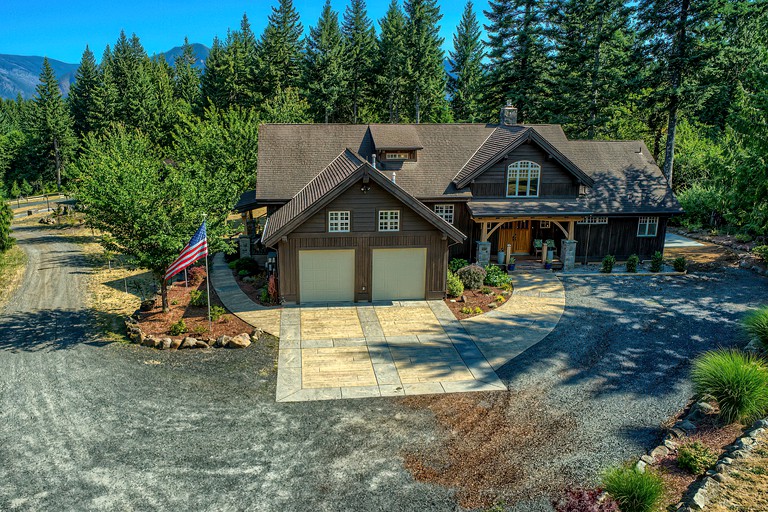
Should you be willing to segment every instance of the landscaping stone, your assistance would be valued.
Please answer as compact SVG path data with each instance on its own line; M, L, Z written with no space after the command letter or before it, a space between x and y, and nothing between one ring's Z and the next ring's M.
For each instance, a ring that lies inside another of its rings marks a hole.
M674 437L674 438L681 439L687 437L687 435L685 431L676 426L669 430L670 435Z
M251 340L249 334L243 333L231 338L227 346L229 348L246 348L251 345Z
M161 343L159 347L162 350L168 350L172 347L172 342L171 338L166 337L161 339Z
M182 340L180 339L174 339L176 340L171 340L170 348L173 350L178 350L180 347L182 343Z
M671 440L667 439L663 443L666 448L671 452L676 451L677 449L677 444Z
M684 421L677 422L675 425L676 428L680 428L681 429L687 433L695 432L696 428L695 424L689 420L682 420Z
M647 465L647 463L643 460L638 460L635 466L635 470L640 473L644 473L646 469Z
M217 338L215 342L215 346L220 347L227 347L230 342L232 339L232 337L226 335L222 335Z
M197 339L190 337L185 337L182 341L180 348L183 349L190 349L197 348Z
M640 458L640 460L644 462L648 465L652 465L656 462L654 458L649 455L645 454L647 455L642 455Z
M669 449L662 445L655 447L650 453L650 456L654 458L655 459L659 459L665 457L669 455L670 451Z

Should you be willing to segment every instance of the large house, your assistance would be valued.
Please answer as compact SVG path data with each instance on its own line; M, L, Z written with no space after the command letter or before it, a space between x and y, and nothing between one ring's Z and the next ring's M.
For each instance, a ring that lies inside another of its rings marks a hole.
M541 241L553 240L557 257L566 266L601 259L609 253L621 259L637 253L642 260L663 249L667 220L682 211L665 178L642 141L569 141L559 125L518 125L515 107L502 107L499 125L474 124L362 125L332 124L271 124L260 126L257 189L243 196L237 208L243 212L266 206L267 217L260 243L276 252L280 296L287 302L369 301L444 297L448 258L460 257L482 263L495 260L498 250L520 256L537 254Z

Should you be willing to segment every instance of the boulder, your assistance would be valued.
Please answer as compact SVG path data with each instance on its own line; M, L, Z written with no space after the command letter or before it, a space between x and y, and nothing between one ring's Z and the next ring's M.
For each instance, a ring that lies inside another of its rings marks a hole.
M243 333L236 336L232 337L227 346L230 348L246 348L251 345L251 341L250 337L247 333Z
M660 459L667 456L670 452L668 448L666 446L660 445L655 448L650 452L650 456L654 458L655 459Z
M230 342L232 339L232 337L226 335L222 335L217 338L215 342L215 346L220 347L227 347Z
M182 343L182 340L180 339L171 339L170 348L170 349L175 350L179 349Z
M151 335L148 336L144 337L143 341L141 343L142 346L146 346L148 347L155 348L159 346L161 341L157 338Z
M168 350L171 348L172 344L172 339L167 337L161 339L161 343L159 347L162 350Z
M182 341L181 345L180 346L181 349L190 349L197 348L197 339L190 337L185 337Z
M253 332L251 334L251 339L254 341L258 340L264 333L264 331L258 328L255 328Z
M156 299L155 298L151 298L141 302L140 307L140 311L150 311L154 308L156 303Z

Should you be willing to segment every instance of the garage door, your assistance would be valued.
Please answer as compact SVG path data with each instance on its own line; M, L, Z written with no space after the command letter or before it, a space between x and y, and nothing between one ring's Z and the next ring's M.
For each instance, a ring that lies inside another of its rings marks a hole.
M307 250L299 252L300 299L301 303L316 302L354 301L355 250Z
M374 249L372 258L373 272L373 300L425 299L426 253L426 248L409 248L407 249Z

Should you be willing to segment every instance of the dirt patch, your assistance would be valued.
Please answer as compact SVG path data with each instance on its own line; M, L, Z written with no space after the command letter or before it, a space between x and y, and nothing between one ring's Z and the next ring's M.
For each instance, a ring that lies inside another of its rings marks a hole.
M0 310L4 307L21 282L25 268L27 259L23 250L17 244L6 252L0 252Z
M561 457L569 448L562 440L575 426L575 418L538 405L541 398L532 393L500 393L409 397L403 400L404 404L415 409L429 409L434 415L443 435L440 441L404 454L405 466L417 480L441 485L456 489L458 502L464 508L487 507L500 502L560 494L574 479L575 474L566 469L553 471L535 463L540 458L546 458L556 451ZM560 437L560 442L552 442Z
M502 289L498 287L484 287L490 289L490 293L483 293L479 290L465 290L463 296L466 300L445 298L444 300L446 304L456 317L460 320L476 316L480 314L486 313L504 304L511 296L511 292ZM473 311L470 313L461 311L466 310ZM492 303L495 306L491 307Z
M689 270L707 272L729 267L734 268L741 266L748 268L757 267L764 271L766 264L750 252L755 246L762 244L762 240L754 240L747 243L737 241L734 235L726 234L711 235L699 232L691 232L672 228L670 231L699 241L704 245L691 247L677 247L665 249L665 257L672 258L684 255L689 262Z
M260 305L268 307L278 307L281 305L268 301L262 301L262 290L267 289L267 279L266 274L260 274L256 276L248 276L254 278L256 282L245 282L242 276L237 275L233 270L233 276L241 290L253 301Z
M728 479L721 485L719 499L706 510L713 512L725 512L729 511L758 512L768 510L768 435L764 434L758 438L758 443L751 453L749 458L736 460L727 475Z

